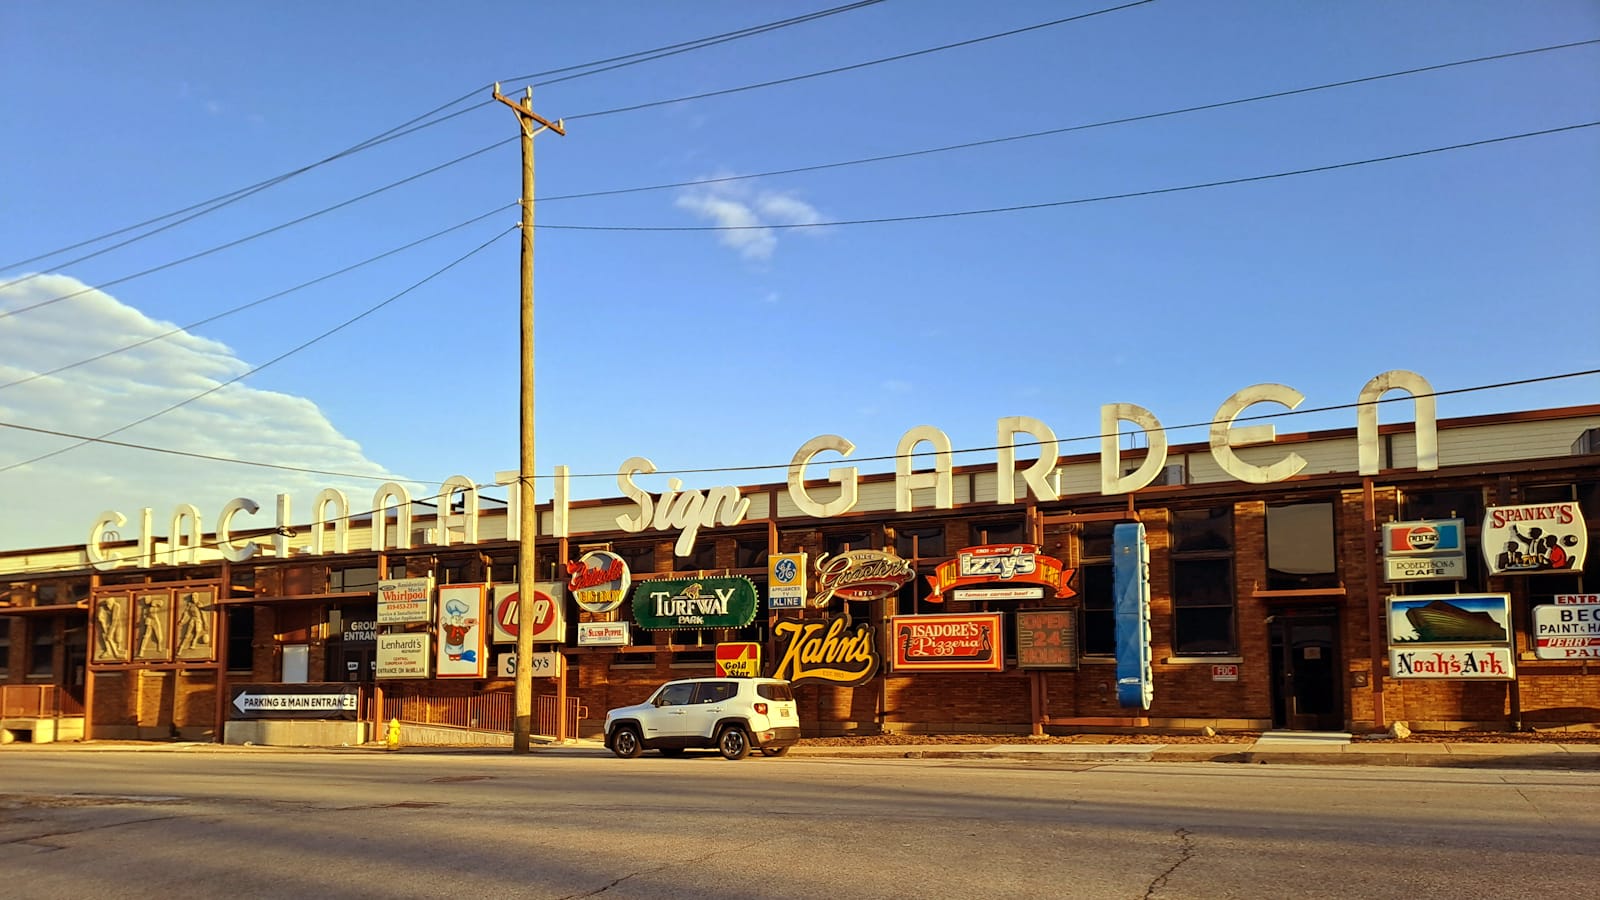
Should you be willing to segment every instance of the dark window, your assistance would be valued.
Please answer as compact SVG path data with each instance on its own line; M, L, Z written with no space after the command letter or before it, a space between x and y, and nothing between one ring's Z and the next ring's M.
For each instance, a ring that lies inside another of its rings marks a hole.
M1174 549L1171 554L1173 614L1173 651L1179 655L1232 654L1236 652L1234 591L1232 565L1233 532L1231 507L1222 506L1207 509L1174 511L1172 519Z
M1081 633L1082 652L1086 655L1115 655L1115 630L1112 543L1113 523L1090 523L1085 525L1080 536L1080 579L1082 604Z
M1591 482L1581 482L1575 485L1575 493L1580 504L1580 508L1585 514L1586 520L1592 522L1600 519L1600 480Z
M54 619L44 618L29 619L30 639L30 656L28 674L35 676L48 676L53 674L56 639L56 623Z
M52 605L58 602L59 590L59 584L47 582L36 585L36 603L39 605Z
M655 546L651 544L626 544L613 547L613 552L622 558L627 565L630 572L636 575L654 573L656 569L655 562Z
M852 550L875 549L870 532L862 531L853 532L828 534L824 535L824 549L828 556Z
M767 540L763 538L759 540L741 540L736 542L735 557L735 567L743 569L754 568L763 568L767 565L769 549Z
M253 669L254 609L247 606L236 606L228 609L228 671L249 671Z
M689 703L693 695L695 683L671 683L662 689L654 702L654 706L661 707L685 705Z
M695 696L695 704L706 704L720 702L730 699L735 695L737 685L731 682L722 681L700 683Z
M330 575L330 592L336 593L377 591L378 569L374 567L351 567L331 570Z
M973 540L979 545L1024 543L1027 537L1025 523L1021 520L974 523L972 530Z
M766 699L776 701L793 701L794 697L789 685L778 683L765 683L757 685L757 694Z
M1270 590L1297 590L1339 587L1336 560L1336 545L1332 502L1316 502L1267 507L1266 528L1268 581L1266 587Z
M1524 487L1521 492L1523 503L1555 503L1571 501L1575 500L1574 486L1570 484L1558 484L1554 485L1540 485Z
M1468 524L1475 524L1481 521L1483 514L1482 491L1477 489L1453 490L1405 492L1402 501L1402 519L1408 521L1461 518Z
M710 570L716 568L716 546L713 540L702 537L696 544L688 556L675 556L673 560L673 571L686 572Z
M10 670L11 632L11 619L7 617L0 617L0 680L8 679Z
M249 597L254 595L256 580L256 570L236 568L231 573L230 597Z
M917 558L922 559L939 558L945 556L945 530L942 525L901 528L896 531L895 548L898 555L907 559Z

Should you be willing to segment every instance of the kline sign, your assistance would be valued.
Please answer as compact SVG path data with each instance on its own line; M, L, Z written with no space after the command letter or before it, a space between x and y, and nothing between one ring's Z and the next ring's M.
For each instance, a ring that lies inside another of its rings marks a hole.
M684 491L680 479L668 479L667 490L656 496L637 485L634 476L655 474L656 466L643 457L631 457L618 469L618 487L637 509L614 520L625 532L678 531L674 555L691 556L700 529L742 523L751 505L736 486ZM1223 401L1210 424L1209 441L1212 457L1223 472L1240 481L1259 484L1281 481L1299 473L1308 462L1292 450L1267 466L1246 462L1236 450L1275 442L1272 425L1235 425L1237 419L1257 404L1276 404L1293 411L1306 398L1292 387L1268 383L1244 388ZM1105 495L1130 493L1151 484L1163 469L1168 455L1167 432L1153 413L1140 405L1117 403L1101 406L1100 492ZM312 506L312 539L306 547L291 548L288 542L294 531L289 494L278 494L276 533L270 544L235 542L231 535L236 515L257 513L258 503L245 497L229 500L219 512L214 533L216 550L226 561L242 562L270 548L274 556L347 552L350 505L343 492L328 488L318 493ZM1389 391L1402 390L1413 398L1417 470L1438 469L1436 406L1431 385L1417 373L1395 369L1375 376L1357 394L1357 471L1363 475L1378 474L1381 461L1376 403ZM1020 475L1027 493L1045 503L1061 499L1049 477L1059 460L1059 442L1054 431L1040 419L1012 415L997 421L996 500L1003 505L1017 503L1016 480ZM904 432L896 448L895 508L899 513L916 510L914 491L932 489L935 509L953 509L953 444L943 431L923 424ZM812 437L794 455L787 471L788 497L802 515L825 519L849 513L858 502L859 472L854 466L829 469L827 479L837 485L837 497L817 500L806 485L806 468L825 450L848 458L856 446L841 435ZM445 480L439 495L436 543L445 547L457 538L468 545L478 541L479 498L473 481L458 475ZM150 509L144 509L135 557L105 547L128 519L118 511L106 510L93 524L86 549L88 561L101 571L131 564L156 565ZM411 498L402 484L384 483L373 498L371 550L411 548ZM197 563L202 531L199 509L180 503L172 512L169 543L159 561L163 564ZM554 480L551 537L569 538L570 476L566 466L556 466ZM1149 449L1135 471L1122 475L1120 439L1124 423L1138 426ZM511 491L506 516L509 540L518 540L519 492ZM1015 450L1020 444L1038 447L1038 457L1019 468ZM913 458L932 447L932 470L912 471ZM517 473L497 473L501 481L514 481ZM461 513L443 513L460 505Z

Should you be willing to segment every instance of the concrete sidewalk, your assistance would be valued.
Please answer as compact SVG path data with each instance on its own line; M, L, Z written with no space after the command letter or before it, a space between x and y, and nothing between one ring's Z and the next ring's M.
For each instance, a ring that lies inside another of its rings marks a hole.
M992 760L997 759L1038 762L1202 762L1248 764L1510 768L1600 771L1600 743L1508 742L1446 742L1351 739L1347 736L1270 733L1255 741L1235 743L1060 743L998 742L990 744L942 743L935 736L922 743L833 746L803 744L791 748L789 758ZM346 747L298 747L218 744L205 742L88 741L39 744L13 743L0 748L0 753L64 750L73 751L275 753L385 753L387 749L380 743ZM599 740L581 739L560 743L535 743L531 755L611 756ZM510 753L504 746L408 745L395 752L405 754Z

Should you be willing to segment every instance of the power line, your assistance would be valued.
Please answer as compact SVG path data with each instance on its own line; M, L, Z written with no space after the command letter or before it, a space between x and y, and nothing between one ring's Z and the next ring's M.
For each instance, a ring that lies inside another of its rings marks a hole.
M157 234L234 203L324 165L444 122L493 102L485 101L429 121L434 116L478 95L491 85L487 83L411 119L320 160L248 186L231 191L183 208L24 259L1 265L0 270L17 268L171 219L193 213L162 227L79 258L58 264L56 268L75 264ZM602 66L606 67L567 77L576 78L621 67L613 64L632 59L627 65L649 61L791 26L873 5L884 0L865 0L859 2L695 40L634 53L540 72L502 81L518 81ZM0 285L0 289L22 282L41 274L34 273Z
M785 230L924 221L1044 209L1153 196L1272 180L1281 178L1332 171L1584 129L1600 125L1600 121L1587 122L1372 158L1245 177L1138 191L1046 202L938 213L867 218L823 222L717 226L627 226L538 224L536 228L554 230L608 232L703 232Z
M203 398L283 360L358 322L429 282L475 255L520 226L511 226L470 251L396 294L364 310L355 316L275 357L236 376L168 407L97 436L26 460L0 467L0 474L63 454L144 423Z
M493 210L353 264L258 299L248 302L156 335L45 371L35 373L5 384L0 384L0 391L66 371L179 334L186 333L197 327L272 301L397 254L517 206L515 201Z
M541 87L611 71L640 63L653 61L792 26L875 5L884 0L863 0L856 2L795 17L646 51L642 51L595 62L570 66L503 80L509 82L528 80L570 72L576 72L563 77L535 83L534 87Z
M1130 2L1073 16L943 45L839 67L738 87L719 90L562 117L567 122L604 116L776 86L855 70L977 44L1091 18L1147 4L1155 0L1134 0Z
M635 187L591 191L537 198L542 202L581 199L707 185L803 173L924 156L1158 119L1351 86L1474 64L1599 44L1600 38L1502 53L1396 71L1163 111L1122 117L1013 135L856 159L794 167L746 175L731 175Z
M351 205L466 161L517 139L513 137L487 146L335 204L268 228L144 270L11 310L0 310L0 319L23 313L172 268L283 230Z

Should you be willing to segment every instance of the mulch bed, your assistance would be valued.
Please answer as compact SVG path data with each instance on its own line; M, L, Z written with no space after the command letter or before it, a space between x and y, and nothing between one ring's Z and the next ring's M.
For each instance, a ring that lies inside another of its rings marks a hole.
M890 734L803 738L800 746L827 747L854 747L944 744L954 745L969 744L1221 744L1250 743L1261 738L1260 732L1223 732L1216 735L1140 733L1049 735L1038 737L1022 734ZM1405 741L1419 743L1600 743L1600 730L1567 731L1547 730L1523 732L1458 731L1454 732L1415 732ZM1381 733L1370 735L1356 735L1354 740L1402 742Z

